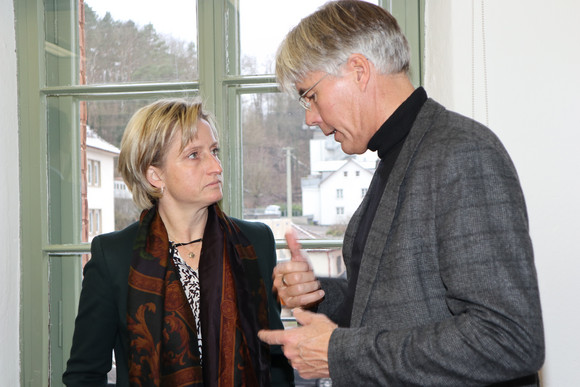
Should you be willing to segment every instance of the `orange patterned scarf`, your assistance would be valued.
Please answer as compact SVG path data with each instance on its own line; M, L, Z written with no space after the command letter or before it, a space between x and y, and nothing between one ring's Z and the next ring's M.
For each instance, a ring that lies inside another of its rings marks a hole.
M201 364L194 317L169 253L169 244L167 233L156 207L142 213L129 275L129 285L127 319L129 338L129 378L132 386L269 386L269 348L257 339L257 330L268 327L266 293L254 249L233 221L222 213L216 204L209 208L208 220L205 231L199 269L201 298L200 303L200 315L202 334L203 364Z

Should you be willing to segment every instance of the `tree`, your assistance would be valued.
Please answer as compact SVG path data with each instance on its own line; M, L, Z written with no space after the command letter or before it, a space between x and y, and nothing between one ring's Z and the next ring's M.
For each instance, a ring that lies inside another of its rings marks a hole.
M101 19L85 2L85 31L86 75L88 84L108 84L138 82L183 82L198 79L197 50L194 44L158 34L151 24L140 27L132 21L117 21L107 12ZM88 125L98 132L105 140L117 146L119 145L125 127L133 113L147 102L142 100L125 100L121 101L94 101L88 103Z
M263 207L276 203L285 205L287 192L286 185L286 147L292 147L292 197L294 203L301 203L301 191L300 178L309 174L309 141L312 137L312 131L303 124L303 112L300 106L284 94L273 93L269 94L255 94L247 96L242 107L243 132L244 178L244 207L249 208Z

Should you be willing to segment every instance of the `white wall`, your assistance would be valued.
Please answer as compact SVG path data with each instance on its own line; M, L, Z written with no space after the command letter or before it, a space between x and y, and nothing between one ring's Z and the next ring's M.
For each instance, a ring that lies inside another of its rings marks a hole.
M543 307L547 352L542 374L543 385L548 387L577 386L580 374L580 254L576 245L580 239L580 153L577 149L580 144L580 34L578 28L579 2L575 0L553 0L549 2L536 0L485 1L482 13L482 0L426 0L426 71L425 84L428 94L449 108L488 124L499 136L510 153L518 170L527 202Z
M368 188L372 179L373 172L366 170L359 164L350 160L323 181L320 186L319 198L320 204L320 225L330 225L341 224L346 225L363 200L362 189ZM337 214L337 207L343 207L344 214ZM342 189L342 197L337 196L337 189ZM355 176L357 171L360 176ZM343 176L345 172L348 176Z
M306 187L302 184L302 212L304 216L312 216L312 220L317 223L320 223L322 205L321 200L320 189L318 185L309 185Z
M115 199L114 162L115 154L97 149L87 146L87 159L100 162L100 185L97 187L89 185L87 188L87 203L89 209L101 209L101 233L105 233L115 231Z
M20 386L19 313L20 284L19 211L19 182L17 98L14 14L12 1L1 1L0 6L0 82L1 86L0 101L0 132L2 136L0 143L0 215L0 273L0 386Z

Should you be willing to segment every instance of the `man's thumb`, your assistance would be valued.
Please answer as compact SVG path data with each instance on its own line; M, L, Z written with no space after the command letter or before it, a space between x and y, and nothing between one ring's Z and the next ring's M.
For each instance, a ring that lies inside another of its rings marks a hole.
M301 251L301 246L297 239L295 231L291 230L286 233L285 236L287 243L289 249L291 254L291 261L307 261L303 255Z
M305 325L309 325L312 321L312 319L315 314L309 311L307 311L301 308L296 308L292 310L292 311L297 323L303 326Z

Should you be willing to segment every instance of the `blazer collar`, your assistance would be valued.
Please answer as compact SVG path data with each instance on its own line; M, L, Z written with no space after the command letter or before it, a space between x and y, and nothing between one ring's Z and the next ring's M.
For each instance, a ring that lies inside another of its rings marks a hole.
M427 99L420 111L411 129L392 170L378 206L375 217L372 223L362 257L353 306L351 321L351 326L355 327L360 325L378 269L382 254L389 240L389 236L394 218L397 203L404 178L411 166L411 161L418 150L422 140L433 124L437 117L445 108L431 99ZM369 199L367 194L350 220L345 235L343 245L343 254L346 261L350 259L352 251L354 238L361 219L361 215L368 204ZM375 183L376 177L374 176L370 184Z

